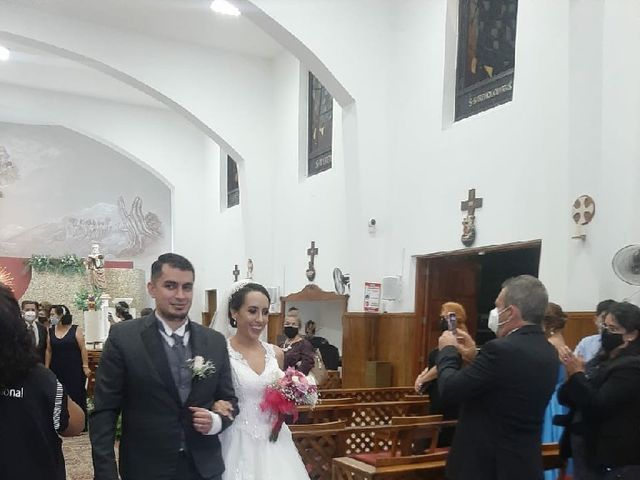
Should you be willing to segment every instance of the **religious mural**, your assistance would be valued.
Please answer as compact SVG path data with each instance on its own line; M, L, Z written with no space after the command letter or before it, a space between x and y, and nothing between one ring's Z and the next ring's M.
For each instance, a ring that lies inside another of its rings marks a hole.
M510 101L513 96L513 82L515 59L516 24L518 0L459 0L459 28L455 120L461 119Z
M151 173L130 159L108 147L89 138L62 127L0 123L0 186L3 194L0 202L0 256L15 257L29 257L34 254L60 256L71 253L84 257L91 244L97 242L107 259L132 259L141 262L143 268L160 253L170 250L171 212L171 195L169 187Z

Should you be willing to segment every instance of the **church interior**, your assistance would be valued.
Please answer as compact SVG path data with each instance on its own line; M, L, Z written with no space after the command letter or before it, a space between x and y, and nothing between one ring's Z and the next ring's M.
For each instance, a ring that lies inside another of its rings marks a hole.
M210 326L222 295L235 280L248 279L265 286L272 297L266 335L271 343L280 342L286 312L294 306L337 351L338 363L330 370L324 398L395 404L420 412L424 404L412 387L440 336L440 305L452 300L466 308L468 330L479 346L495 337L486 324L504 280L525 273L539 278L568 317L563 333L569 348L597 330L592 322L596 305L603 299L638 301L640 285L640 223L634 222L640 164L640 57L632 53L640 41L640 2L633 0L495 0L506 9L483 14L476 0L0 0L0 281L12 287L18 299L68 305L76 323L85 329L91 369L99 368L100 352L119 301L125 301L134 318L142 309L155 306L147 292L151 263L165 251L183 254L196 268L191 320ZM68 479L90 479L87 436L65 440ZM334 477L315 453L303 457L314 478L382 478L351 470L353 476ZM336 413L354 407L336 402L331 411L320 408L314 415L328 421L340 420ZM293 430L299 450L309 452L310 433ZM365 417L393 416L368 409Z

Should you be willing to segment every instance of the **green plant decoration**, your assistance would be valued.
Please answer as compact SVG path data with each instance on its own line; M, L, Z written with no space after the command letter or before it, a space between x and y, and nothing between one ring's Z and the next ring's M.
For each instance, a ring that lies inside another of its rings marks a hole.
M47 255L32 255L32 257L26 260L25 264L37 272L44 272L55 273L69 276L72 275L83 274L86 270L84 260L78 257L74 254L68 254L61 257L54 257Z

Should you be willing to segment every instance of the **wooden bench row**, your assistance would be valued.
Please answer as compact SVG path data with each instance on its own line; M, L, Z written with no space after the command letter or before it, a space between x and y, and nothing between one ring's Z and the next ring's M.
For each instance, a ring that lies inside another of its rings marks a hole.
M355 399L342 399L324 400L313 407L304 406L299 407L300 417L298 423L320 423L340 421L344 421L347 426L360 426L383 425L389 424L393 417L424 415L428 414L429 399L424 397L417 400L385 401L368 403L355 401Z
M290 425L294 441L312 479L320 479L327 480L331 478L331 463L333 458L345 456L359 456L362 460L376 463L389 457L404 456L427 449L430 454L436 452L437 440L441 428L454 425L456 421L443 421L440 415L433 416L407 417L392 417L388 425L348 426L344 420L319 424Z
M335 458L332 462L332 480L388 480L392 479L413 480L441 480L445 478L445 471L447 451L421 455L391 457L374 465L371 465L354 458L346 457ZM564 464L560 456L558 443L542 444L542 460L545 469L553 469L562 468Z
M320 398L324 399L345 398L356 398L358 402L370 402L397 401L402 399L408 395L415 395L415 390L411 387L395 387L373 388L324 388L324 383L320 390Z

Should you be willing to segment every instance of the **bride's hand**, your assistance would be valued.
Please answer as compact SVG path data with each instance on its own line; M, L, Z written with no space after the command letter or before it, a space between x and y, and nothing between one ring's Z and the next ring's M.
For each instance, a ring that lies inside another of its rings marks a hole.
M223 400L217 400L212 407L212 411L220 415L225 416L232 420L234 419L233 414L234 410L232 405L230 402Z

